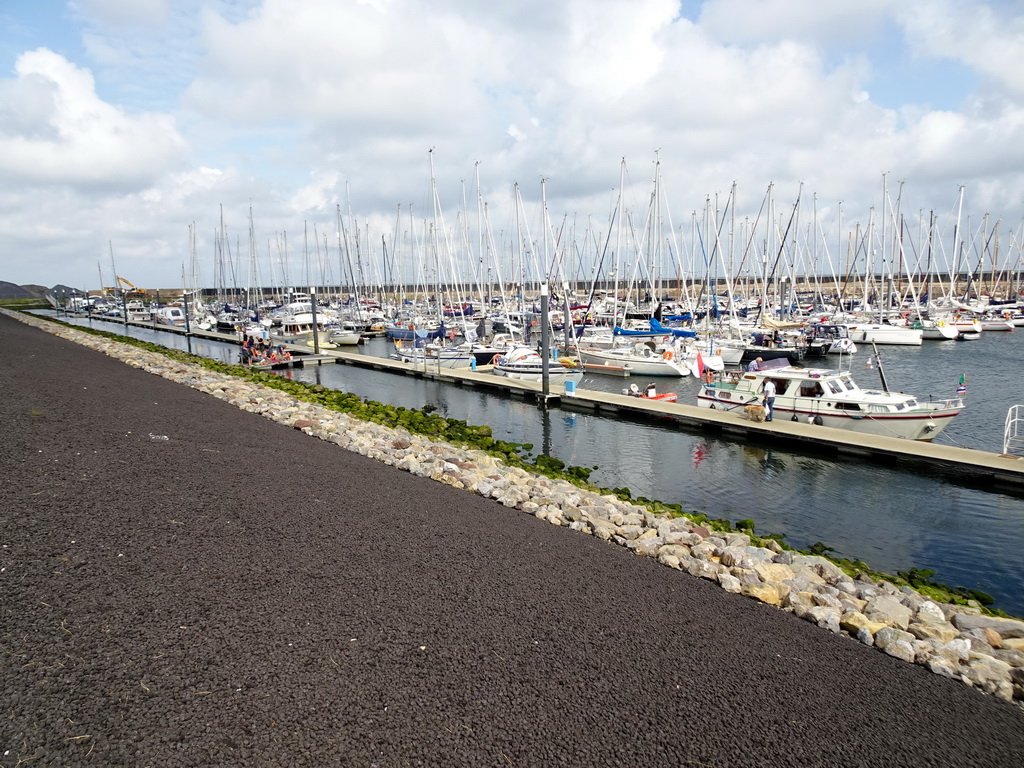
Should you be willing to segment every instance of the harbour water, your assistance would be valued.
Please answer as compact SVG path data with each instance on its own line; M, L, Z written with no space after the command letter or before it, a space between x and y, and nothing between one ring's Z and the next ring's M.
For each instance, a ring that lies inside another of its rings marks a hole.
M282 370L281 376L351 392L372 400L415 408L430 405L443 415L491 427L496 438L533 445L533 454L545 453L575 466L595 467L591 479L602 487L629 488L634 495L658 499L732 521L753 518L759 533L781 533L792 546L803 547L822 542L840 556L859 558L883 572L931 569L939 582L981 590L996 597L996 606L1016 615L1024 615L1024 495L993 491L952 478L846 458L840 461L790 449L718 438L680 428L554 408L546 411L530 403L485 391L343 365ZM1024 401L1018 382L1024 371L1024 330L1008 333L986 333L977 341L926 342L920 347L879 347L888 387L922 396L951 397L963 373L968 385L967 409L939 436L939 442L1000 453L1008 407ZM228 362L237 362L239 349L232 345L107 322L82 320L86 324ZM842 361L864 388L878 386L878 369L865 366L871 355L862 345L857 354ZM661 379L658 389L678 392L680 402L694 403L698 381ZM632 379L587 375L581 388L621 391ZM379 338L360 348L363 354L386 356L391 343ZM841 362L830 355L826 364L835 367Z

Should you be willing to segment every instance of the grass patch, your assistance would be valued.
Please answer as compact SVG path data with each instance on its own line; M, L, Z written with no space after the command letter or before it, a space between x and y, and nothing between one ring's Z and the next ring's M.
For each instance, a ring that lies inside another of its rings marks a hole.
M46 299L33 297L33 298L0 299L0 308L4 308L17 311L27 311L37 309L48 309L52 308Z

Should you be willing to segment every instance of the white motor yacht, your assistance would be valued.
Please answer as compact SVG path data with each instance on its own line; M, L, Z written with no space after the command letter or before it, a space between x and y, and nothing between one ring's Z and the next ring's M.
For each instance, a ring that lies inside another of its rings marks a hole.
M881 390L866 390L859 387L849 371L820 368L769 367L757 371L717 375L711 382L705 381L698 394L698 406L707 408L744 413L746 406L762 404L765 383L770 380L776 385L773 420L794 420L882 436L929 441L936 437L965 407L963 398L958 396L943 400L922 400L912 395Z

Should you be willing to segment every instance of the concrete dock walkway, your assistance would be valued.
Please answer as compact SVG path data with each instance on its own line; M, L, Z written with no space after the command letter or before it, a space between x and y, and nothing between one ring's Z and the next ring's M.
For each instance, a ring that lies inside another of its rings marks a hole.
M1016 707L706 582L475 495L393 469L0 315L0 673L0 765L169 766L1015 766L1024 764L1024 713Z

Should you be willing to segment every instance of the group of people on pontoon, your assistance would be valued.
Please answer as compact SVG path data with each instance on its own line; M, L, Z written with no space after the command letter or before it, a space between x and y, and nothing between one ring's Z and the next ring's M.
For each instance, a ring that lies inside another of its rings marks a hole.
M271 345L267 339L256 339L246 336L242 342L241 351L241 363L247 366L265 364L271 364L291 360L291 353L285 350L283 344Z

